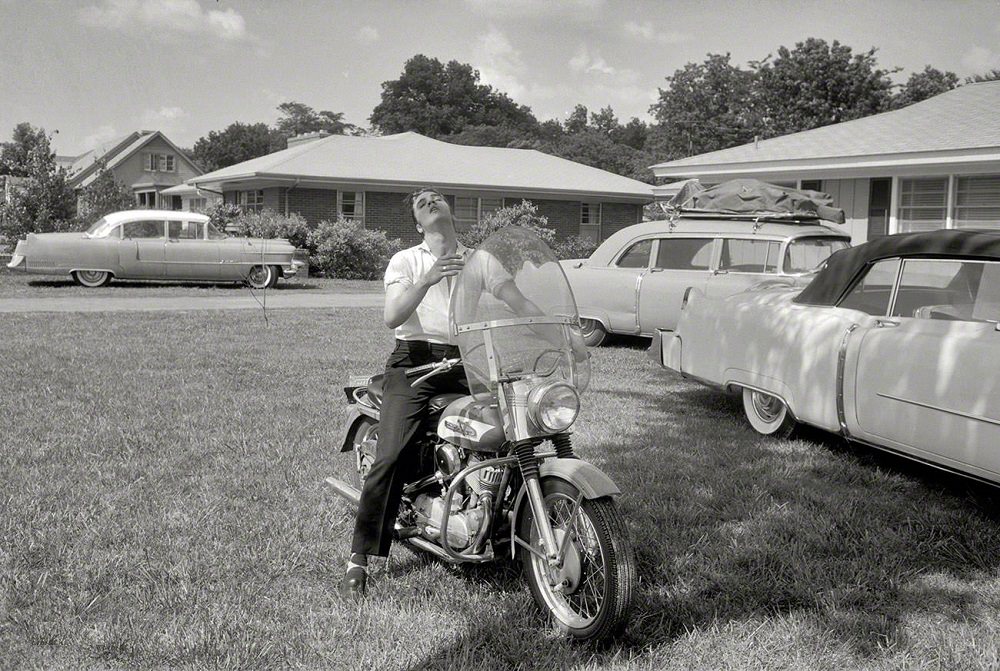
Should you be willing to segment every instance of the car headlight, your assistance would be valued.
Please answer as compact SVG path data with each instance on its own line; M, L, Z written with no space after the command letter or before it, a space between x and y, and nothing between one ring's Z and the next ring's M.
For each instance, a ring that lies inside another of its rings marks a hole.
M528 412L531 419L538 427L550 432L562 432L569 428L574 422L577 417L580 405L578 393L574 387L564 382L554 382L534 388L528 395Z

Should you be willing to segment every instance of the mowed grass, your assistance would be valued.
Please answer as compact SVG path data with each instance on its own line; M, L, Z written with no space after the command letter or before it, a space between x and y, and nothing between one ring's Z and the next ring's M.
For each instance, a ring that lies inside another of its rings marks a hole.
M3 393L0 397L0 668L689 669L989 669L1000 665L1000 536L995 491L841 444L837 439L815 431L796 441L762 440L748 429L736 400L669 376L648 359L642 342L622 341L594 351L594 375L574 437L578 452L605 470L625 492L619 501L637 551L640 580L632 623L624 637L604 647L569 643L546 626L514 564L454 568L401 547L375 569L368 601L357 607L336 596L353 525L352 511L322 483L348 464L339 453L344 379L380 369L392 340L376 309L272 311L268 328L259 315L243 312L29 315L2 315Z
M127 280L114 281L100 288L88 288L78 285L68 276L31 275L6 268L5 261L0 266L0 298L61 298L71 296L102 297L140 297L195 296L218 297L247 293L251 290L243 284L230 283L218 284L207 283ZM278 284L269 291L323 293L380 293L382 289L381 281L343 280L310 276L279 280Z

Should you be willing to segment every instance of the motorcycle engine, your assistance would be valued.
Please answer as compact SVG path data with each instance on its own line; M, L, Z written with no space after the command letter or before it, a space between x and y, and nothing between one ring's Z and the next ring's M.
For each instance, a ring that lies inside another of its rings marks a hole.
M499 469L487 468L472 472L465 481L465 492L457 492L453 497L448 519L448 545L457 550L468 548L474 541L486 523L485 503L491 501L499 482ZM436 542L440 541L444 509L444 495L434 496L428 493L416 496L411 507L415 520L420 528L420 535ZM436 447L435 456L438 479L446 486L462 469L481 461L476 454L467 454L455 445L443 443Z

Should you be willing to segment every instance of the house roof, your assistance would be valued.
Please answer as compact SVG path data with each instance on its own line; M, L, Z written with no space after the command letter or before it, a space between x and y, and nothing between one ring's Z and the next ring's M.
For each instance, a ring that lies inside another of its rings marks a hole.
M534 150L456 145L409 132L380 137L361 137L334 135L302 144L196 177L187 183L199 185L264 179L299 180L303 182L373 184L414 188L423 185L469 189L610 196L639 201L650 201L653 195L651 185Z
M97 177L99 161L104 161L108 169L112 169L126 160L141 148L157 138L161 139L169 145L175 152L178 160L182 160L190 164L197 173L202 171L188 159L181 150L159 131L142 130L133 132L129 134L104 143L87 152L76 157L68 170L71 184L74 188L81 188L90 184Z
M726 172L731 173L753 168L772 168L779 164L809 161L834 166L849 163L852 158L880 158L882 163L936 153L959 152L967 155L985 150L994 161L1000 147L1000 116L995 111L1000 108L1000 80L966 85L900 109L792 134L658 164L651 167L658 176L701 175Z

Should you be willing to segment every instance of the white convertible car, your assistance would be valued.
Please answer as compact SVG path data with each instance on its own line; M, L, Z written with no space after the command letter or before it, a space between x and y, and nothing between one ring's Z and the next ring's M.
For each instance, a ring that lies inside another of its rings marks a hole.
M752 426L762 434L789 435L798 421L842 434L847 438L988 481L1000 484L1000 231L943 230L890 236L835 253L806 289L766 287L715 300L692 288L686 296L676 331L659 331L650 352L666 368L715 387L742 392L744 409Z

